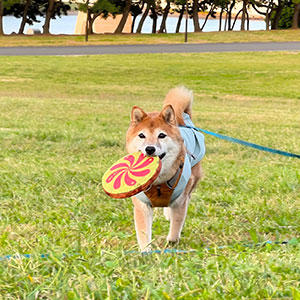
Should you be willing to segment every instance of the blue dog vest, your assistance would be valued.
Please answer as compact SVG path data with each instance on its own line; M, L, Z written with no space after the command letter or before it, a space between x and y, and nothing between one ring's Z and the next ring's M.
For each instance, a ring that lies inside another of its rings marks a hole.
M201 161L205 154L205 150L204 135L201 133L190 128L185 127L180 125L179 130L184 142L185 147L187 152L184 159L184 163L182 173L178 183L173 192L171 198L169 205L174 201L181 195L185 188L190 178L191 174L191 168L195 165L200 161ZM136 196L140 200L147 204L151 203L147 196L146 196L144 192L140 192ZM183 117L185 125L195 127L191 120L189 115L183 112Z

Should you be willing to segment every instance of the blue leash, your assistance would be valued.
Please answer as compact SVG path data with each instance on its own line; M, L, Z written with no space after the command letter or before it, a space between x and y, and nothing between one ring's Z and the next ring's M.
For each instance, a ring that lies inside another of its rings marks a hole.
M127 251L123 252L127 255L130 254L140 254L144 255L153 254L180 254L197 253L200 251L198 250L189 250L169 249L165 249L163 250L154 250L147 252L143 252L132 250L134 251ZM299 239L295 238L290 239L292 240L284 241L266 241L261 243L251 244L242 244L241 246L245 248L263 247L267 245L296 245L299 243ZM20 254L18 255L10 255L0 256L0 261L5 261L5 260L25 258L29 259L34 257L33 255L29 254ZM211 247L207 247L203 248L204 250L211 251L215 249L219 249L220 250L228 248L232 248L235 246L229 245L225 245L223 246ZM73 253L69 254L64 254L62 255L62 259L63 259L69 256L80 256L80 253ZM50 258L50 254L41 254L37 256L37 257L45 259Z
M276 242L270 241L266 241L261 243L251 244L242 244L241 246L245 248L263 247L267 245L293 245L298 244L298 238L294 238L288 241L274 241ZM142 253L143 255L152 254L180 254L195 253L199 252L199 251L191 249L192 250L187 250L169 249L165 249L163 250L154 250L147 252L142 252ZM209 247L205 247L204 250L211 251L215 249L221 250L224 249L228 248L232 248L235 246L229 245L223 245L225 246ZM126 254L140 254L141 252L137 251L127 251Z
M22 254L18 255L10 255L0 256L0 261L8 260L12 259L21 258L32 258L32 255L30 254ZM42 254L38 256L41 258L48 258L49 256L49 254Z
M255 149L272 153L281 155L300 159L300 155L289 152L284 151L263 146L252 143L231 137L224 135L216 133L203 129L191 126L186 125L182 127L188 128L208 134L221 139L246 146L251 147ZM155 250L148 252L143 253L146 254L151 254L155 253L160 254L170 254L191 253L198 252L195 250L187 250L167 249L162 250ZM24 254L22 255L12 255L0 256L0 261L7 260L14 258L30 258L33 256L30 254ZM279 242L266 241L266 242L253 245L249 244L243 245L243 247L264 246L268 244L289 244L289 241ZM49 254L42 254L38 257L43 258L49 258ZM127 251L126 254L133 253L141 253L138 251ZM231 246L220 246L216 249L223 249ZM206 250L211 251L209 250L215 249L207 247ZM65 253L62 257L66 257Z
M235 143L242 144L240 145L251 147L256 149L259 150L281 155L300 159L300 155L280 150L267 147L259 145L245 141L231 137L224 135L216 133L203 129L191 126L186 125L182 127L184 127L193 129L213 136L221 139Z

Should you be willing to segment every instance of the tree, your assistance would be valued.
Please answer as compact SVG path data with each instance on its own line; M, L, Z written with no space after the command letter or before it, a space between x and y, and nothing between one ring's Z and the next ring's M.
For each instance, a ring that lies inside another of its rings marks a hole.
M286 1L284 0L278 0L278 4L274 3L274 6L272 14L270 16L271 25L271 29L278 29L279 27L279 22L281 15L282 12Z
M242 14L241 21L241 31L244 31L245 29L245 25L246 17L249 21L248 11L247 13L247 9L248 1L250 0L243 0ZM249 30L249 27L248 28Z
M177 23L175 32L178 33L179 33L180 28L182 20L186 7L186 0L175 0L175 2L174 2L177 7L175 10L175 11L180 14L179 15Z
M15 4L19 2L21 0L0 0L0 35L2 35L4 34L3 25L3 16L11 14L10 13L11 7Z
M121 33L122 33L127 20L129 15L131 6L132 4L132 0L124 0L123 3L123 12L122 17L114 33L120 34Z
M19 29L19 34L23 34L24 30L26 24L32 25L35 22L41 22L36 18L39 16L45 16L44 33L49 33L50 24L50 20L67 13L70 8L70 6L60 0L53 0L53 6L49 6L49 0L6 0L5 2L6 4L4 8L4 15L12 15L17 18L22 18Z
M131 33L133 33L134 32L135 22L138 15L142 14L143 10L144 2L142 3L142 7L140 2L139 2L132 4L132 5L130 9L130 12L133 18L132 19Z
M299 28L300 26L300 0L295 0L293 1L294 5L294 11L292 23L292 28L295 29Z
M166 22L170 9L171 0L166 0L166 5L163 11L163 15L161 25L159 31L159 33L163 33L166 32Z
M32 0L26 0L25 2L22 18L21 24L19 30L18 34L23 34L25 26L25 25L27 22L27 17L28 13Z
M100 17L104 19L108 18L109 16L113 16L113 18L118 11L119 11L115 4L113 3L109 0L97 0L90 5L90 2L88 1L84 3L80 3L78 7L79 10L84 12L87 13L87 30L88 34L93 34L93 25L95 21L98 17Z
M3 27L3 13L4 11L3 0L0 0L0 35L3 35L4 34Z
M157 10L157 7L155 1L153 1L153 3L150 9L151 10L150 17L152 20L152 33L156 33L157 23L157 21L159 13Z
M0 0L0 35L4 35L3 24L3 16L10 14L9 12L12 6L20 0Z
M164 10L162 7L161 2L161 0L152 0L152 4L150 8L151 13L149 15L152 20L152 33L157 33L157 22L158 16L161 16L163 14Z
M251 4L255 11L265 16L266 27L266 31L270 29L270 24L272 17L272 13L276 6L274 3L274 0L264 0L258 1L252 0ZM260 11L259 9L263 7L264 11Z
M227 25L228 31L229 31L233 30L233 26L231 26L232 16L232 12L235 6L236 2L236 0L233 0L231 3L229 2L226 9L226 19L228 24ZM224 31L226 28L225 26L225 28Z
M46 12L45 21L44 25L43 26L43 34L50 34L50 21L53 15L54 10L55 0L48 0L48 4Z
M230 5L230 1L228 0L214 0L213 3L214 5L215 3L215 8L219 8L221 9L219 17L219 31L223 30L222 29L222 21L223 13L227 11L226 10L228 6L229 3ZM226 30L227 22L227 15L226 13L225 21L224 30Z
M279 22L278 27L281 29L286 29L291 28L292 24L292 21L294 12L294 8L290 6L285 6L282 11L282 13Z
M216 10L218 3L223 0L204 0L199 2L199 0L193 0L191 9L189 9L189 15L190 13L193 20L194 28L194 32L202 32L204 28L207 23L208 19L210 16L214 18L216 17ZM206 16L202 25L203 26L200 26L199 19L199 14L198 16L199 11L206 12L207 12Z
M192 16L194 27L194 32L200 32L201 30L199 23L199 15L198 17L199 9L199 4L198 0L193 0L192 12Z
M141 33L144 22L149 13L150 8L153 3L154 0L144 0L144 3L146 3L146 7L139 23L136 33Z
M273 10L274 4L274 0L270 0L272 1L269 1L269 3L267 7L266 16L265 23L266 21L266 30L270 30L270 23L271 15Z
M43 15L40 8L41 4L39 1L33 0L21 0L11 5L9 9L7 9L6 14L12 15L17 18L22 18L19 29L18 34L23 34L24 33L24 29L26 24L32 25L34 21L35 22L39 22L37 18L37 16L41 16Z
M219 4L219 0L205 0L207 1L202 1L200 4L199 9L204 12L209 8L209 10L200 29L200 31L204 31L203 30L206 24L208 19L210 16L214 18L217 16L215 16L216 12L215 10L217 7L218 2Z
M50 34L50 23L51 19L55 19L57 15L58 16L61 16L62 14L67 15L67 11L71 9L70 5L69 5L65 3L61 0L37 0L41 2L42 2L42 12L44 16L45 14L45 22L43 26L43 34Z
M219 27L218 31L221 31L222 29L222 21L223 13L225 8L222 6L221 5L221 9L219 17ZM226 27L226 21L225 23L225 29ZM227 18L226 19L227 21Z

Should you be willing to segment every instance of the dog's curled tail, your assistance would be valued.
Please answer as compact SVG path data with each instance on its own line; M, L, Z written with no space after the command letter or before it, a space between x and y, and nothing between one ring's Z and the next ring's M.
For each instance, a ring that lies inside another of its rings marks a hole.
M184 120L183 122L182 114L183 112L187 113L191 118L192 116L192 111L193 93L192 91L183 86L179 86L174 88L170 90L166 96L163 105L164 108L167 105L171 105L173 108L175 112L176 118L178 125L184 125Z

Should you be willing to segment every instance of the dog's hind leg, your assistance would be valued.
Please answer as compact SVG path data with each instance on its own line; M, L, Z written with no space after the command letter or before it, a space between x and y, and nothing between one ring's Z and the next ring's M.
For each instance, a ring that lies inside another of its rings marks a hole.
M167 221L170 221L170 208L168 207L164 207L163 210L164 215Z
M179 241L181 233L185 220L186 217L189 200L186 194L184 194L178 198L178 205L177 202L174 206L170 207L170 228L169 233L167 237L167 241L171 242L175 242Z
M170 223L170 228L167 240L171 242L175 242L179 241L180 237L184 224L187 212L187 210L191 196L192 191L194 190L198 182L202 176L202 168L200 162L192 168L192 174L186 187L183 193L175 202L172 206L167 209L169 209Z
M134 205L134 217L136 233L139 246L141 251L150 251L151 247L150 247L152 232L153 210L150 206L144 203L135 197L132 197L132 201Z

